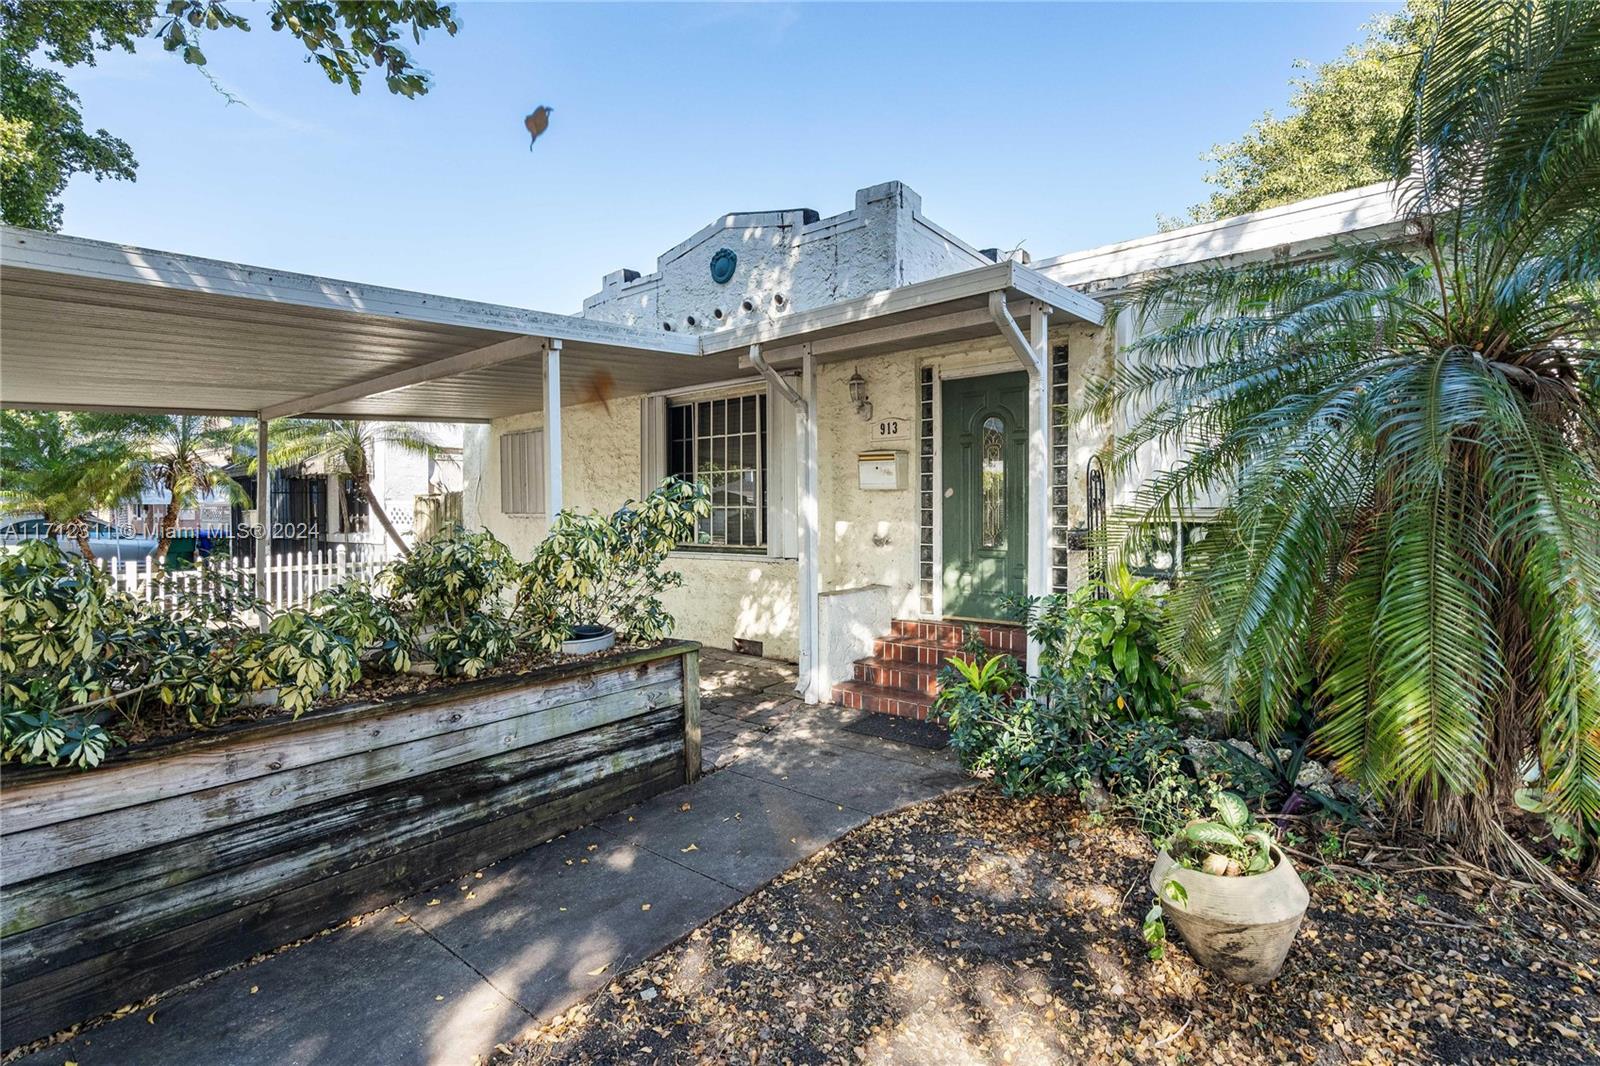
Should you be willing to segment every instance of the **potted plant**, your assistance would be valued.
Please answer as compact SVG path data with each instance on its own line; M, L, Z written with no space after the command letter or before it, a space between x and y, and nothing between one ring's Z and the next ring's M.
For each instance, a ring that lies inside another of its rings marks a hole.
M1215 820L1195 819L1174 834L1160 851L1149 879L1159 899L1145 920L1145 936L1153 945L1152 954L1158 956L1165 937L1164 918L1170 917L1197 962L1239 984L1260 984L1272 980L1279 972L1303 918L1310 897L1290 861L1276 841L1270 826L1254 820L1244 800L1234 792L1221 792L1214 798Z
M697 520L709 513L709 498L703 486L669 478L642 500L630 502L613 514L562 512L523 570L515 611L525 630L535 635L548 650L577 655L608 649L619 639L638 642L661 639L671 631L672 620L659 599L660 592L681 584L681 575L664 567L669 552L692 535Z

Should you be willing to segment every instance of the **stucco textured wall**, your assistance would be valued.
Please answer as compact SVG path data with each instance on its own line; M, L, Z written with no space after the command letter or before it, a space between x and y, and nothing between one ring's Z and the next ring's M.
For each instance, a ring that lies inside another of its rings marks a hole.
M721 328L779 319L785 314L984 265L992 261L920 215L921 197L901 182L887 182L856 191L853 210L825 218L807 210L737 213L723 216L659 257L655 272L642 276L632 271L616 271L605 277L601 291L584 300L585 318L698 334ZM734 277L722 285L713 280L709 267L712 256L723 247L738 255Z
M676 635L718 647L731 647L735 638L761 641L766 655L793 660L798 656L797 570L794 560L675 552L670 564L685 576L684 586L668 593L662 600L677 622ZM609 513L640 494L640 398L634 397L563 408L563 490L567 509ZM467 523L489 529L521 559L528 559L548 528L545 517L501 514L500 506L499 435L543 426L543 415L539 413L498 420L488 426L473 427L466 475L470 488L463 501Z

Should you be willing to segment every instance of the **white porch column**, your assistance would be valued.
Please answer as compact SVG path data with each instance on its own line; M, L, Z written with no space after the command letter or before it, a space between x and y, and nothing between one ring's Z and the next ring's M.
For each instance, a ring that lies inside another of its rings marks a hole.
M1005 292L997 291L989 295L989 311L997 327L1028 375L1028 542L1026 576L1026 591L1031 596L1042 596L1049 592L1049 465L1048 434L1050 423L1048 320L1051 308L1037 301L1030 309L1031 338L1024 336L1007 306ZM1031 638L1027 647L1027 669L1030 674L1037 674L1040 648Z
M271 535L270 478L271 472L268 460L269 419L258 413L257 437L256 508L257 527L255 543L255 579L257 595L264 601L268 596L268 582L267 575Z
M1042 597L1050 592L1050 449L1051 406L1049 332L1050 307L1035 303L1030 322L1030 342L1035 354L1035 365L1029 372L1028 525L1029 529L1026 585L1029 596ZM1030 674L1038 674L1040 647L1030 635L1027 645L1026 666Z
M546 510L548 523L553 524L563 507L562 474L562 425L560 383L560 354L562 342L558 339L549 339L544 346L543 381L545 466L546 478Z
M818 453L817 389L813 354L808 344L803 350L800 388L799 392L765 361L759 344L749 348L749 361L776 393L796 410L796 444L799 497L796 517L798 524L799 645L796 693L807 703L820 702L824 697L818 626L819 564Z
M805 703L817 703L826 698L821 679L822 669L818 619L819 577L819 478L817 388L814 358L808 345L802 359L801 394L803 401L799 423L800 531L798 556L801 636L800 665L800 694Z

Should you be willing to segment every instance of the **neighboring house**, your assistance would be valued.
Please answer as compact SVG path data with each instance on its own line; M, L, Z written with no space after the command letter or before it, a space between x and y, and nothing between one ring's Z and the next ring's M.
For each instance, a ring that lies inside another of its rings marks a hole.
M379 523L371 518L369 504L346 477L328 473L325 462L315 460L273 472L272 491L273 551L321 550L338 545L357 547L389 558L397 552ZM370 457L374 501L381 502L402 537L412 544L419 501L439 500L462 491L462 425L453 423L434 423L427 430L439 449L435 456L417 455L380 438ZM241 468L234 473L249 498L250 507L234 506L232 519L236 528L253 524L254 475ZM247 555L249 546L241 541L236 550Z
M956 237L924 216L916 192L892 181L858 191L852 211L826 218L808 210L728 214L659 256L654 273L617 270L583 306L583 319L699 336L703 357L761 344L710 384L652 390L635 379L619 390L606 372L562 380L561 481L565 508L610 511L670 474L698 478L711 488L714 514L672 560L687 580L668 600L681 636L794 660L803 654L802 569L797 563L806 479L797 468L797 365L812 363L816 401L817 653L810 697L834 696L853 705L915 714L926 707L936 653L918 650L919 637L950 635L909 621L1008 619L1007 600L1025 593L1076 588L1089 567L1087 530L1105 504L1089 468L1115 428L1068 422L1087 376L1105 372L1132 337L1129 317L1107 329L1103 309L1140 276L1162 268L1313 254L1336 238L1400 229L1388 188L1370 187L1042 261L1012 258L1005 316L968 298L1003 260ZM465 448L465 523L487 527L525 558L547 529L542 412L468 427ZM1030 410L1038 424L1048 411L1048 486L1030 485ZM1044 340L1044 407L1020 360ZM1138 478L1109 488L1109 507L1129 500ZM1177 549L1169 543L1151 566L1171 566ZM1173 457L1150 454L1141 467L1151 471ZM757 358L785 376L777 381L754 363Z

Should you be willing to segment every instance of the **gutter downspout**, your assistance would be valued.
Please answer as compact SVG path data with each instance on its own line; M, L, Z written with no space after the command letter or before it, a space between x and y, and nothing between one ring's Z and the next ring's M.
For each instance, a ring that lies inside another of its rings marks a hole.
M989 293L988 307L997 328L1028 374L1028 537L1026 591L1030 597L1041 597L1049 592L1049 472L1046 436L1050 422L1050 402L1048 382L1048 307L1036 303L1031 317L1034 336L1031 341L1025 336L1008 308L1004 290ZM1026 668L1031 675L1039 672L1040 645L1030 636L1027 643Z
M802 383L799 392L764 360L760 344L753 344L748 351L750 362L774 391L797 411L797 458L800 477L798 510L800 524L798 554L800 626L798 675L796 693L805 703L817 703L823 699L818 621L819 574L818 465L816 383L813 356L808 344L802 357Z

